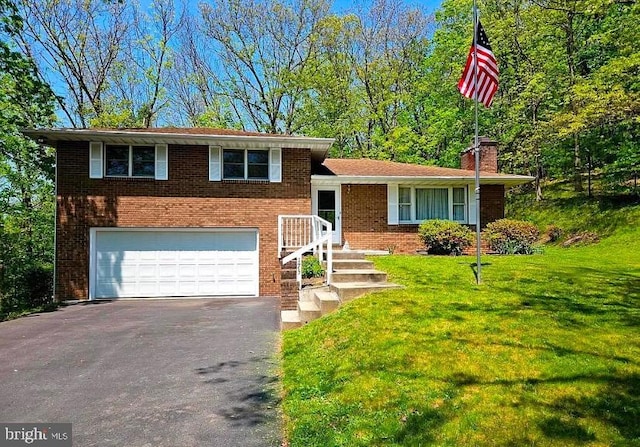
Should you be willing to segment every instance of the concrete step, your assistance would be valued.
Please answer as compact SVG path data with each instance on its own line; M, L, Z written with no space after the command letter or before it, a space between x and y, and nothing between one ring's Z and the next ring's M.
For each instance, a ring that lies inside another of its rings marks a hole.
M338 260L333 260L333 271L343 270L366 269L374 270L374 265L372 261L367 260L353 259L342 259Z
M294 329L302 326L302 323L299 317L299 314L297 310L286 310L281 312L281 326L282 330Z
M316 319L321 317L322 313L320 308L315 302L311 301L298 301L298 308L299 318L302 323L305 324Z
M351 270L342 270L334 271L331 277L331 283L355 283L357 282L364 283L368 282L373 283L383 283L387 281L387 276L386 272L369 269L355 269Z
M329 291L328 287L325 285L318 285L316 286L307 286L302 288L299 293L299 300L305 302L313 302L315 299L314 295L316 291Z
M340 304L339 297L334 293L329 290L317 290L314 294L314 301L320 310L322 315L324 315L332 312L338 308Z
M401 288L401 286L393 283L379 283L357 282L351 283L335 283L331 284L330 289L337 294L341 301L342 302L346 302L365 294L373 292L382 291L392 289Z
M356 260L365 260L365 254L360 252L355 251L341 250L331 252L334 260L343 260L347 259Z

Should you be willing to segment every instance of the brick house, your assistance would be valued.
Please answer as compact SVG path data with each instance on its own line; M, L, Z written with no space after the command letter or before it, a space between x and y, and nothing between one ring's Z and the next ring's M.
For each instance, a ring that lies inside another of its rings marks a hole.
M297 234L316 232L311 216L330 223L333 244L348 244L351 249L389 249L410 254L420 247L416 233L419 221L428 218L444 218L475 225L474 174L474 160L471 152L462 153L462 170L371 160L342 160L325 158L333 140L202 128L110 129L106 130L49 129L25 131L28 136L56 148L56 227L55 294L57 300L125 297L276 296L281 294L281 254L292 222L297 226ZM482 140L481 220L482 224L503 217L505 188L531 181L530 177L497 173L497 149L494 142ZM289 223L284 216L298 219Z

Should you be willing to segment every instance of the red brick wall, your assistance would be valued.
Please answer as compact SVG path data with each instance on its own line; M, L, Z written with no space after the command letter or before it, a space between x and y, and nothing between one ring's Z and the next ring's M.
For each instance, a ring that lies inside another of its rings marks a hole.
M481 208L480 212L481 216L481 224L483 228L489 223L499 219L504 218L505 198L505 190L503 185L481 185L480 192Z
M389 250L391 247L395 253L413 253L421 247L417 234L417 225L387 225L387 185L353 185L342 185L341 195L342 203L342 235L343 243L348 242L351 249Z
M418 225L387 225L387 185L342 185L342 236L343 242L348 242L351 249L364 249L387 250L391 249L396 253L413 253L423 247L417 235ZM481 185L481 221L484 227L487 223L504 217L504 185Z
M169 146L169 180L161 181L150 179L90 179L88 175L88 142L67 142L58 144L58 185L57 268L56 293L58 299L86 299L88 295L89 257L89 227L236 227L257 228L259 232L260 260L260 295L280 295L280 266L277 254L277 215L282 214L311 214L310 173L310 151L306 149L284 149L282 159L282 183L232 181L208 182L208 146Z
M484 172L498 172L498 157L497 142L484 137L482 137L480 141L480 170ZM461 154L461 169L470 170L475 170L475 155L473 151L473 147L470 147Z

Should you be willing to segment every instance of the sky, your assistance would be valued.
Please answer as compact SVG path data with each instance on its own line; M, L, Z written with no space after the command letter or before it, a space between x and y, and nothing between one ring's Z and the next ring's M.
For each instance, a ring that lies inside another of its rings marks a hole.
M404 3L411 6L415 5L417 6L419 5L425 8L428 13L432 13L439 7L443 0L405 0ZM333 10L338 13L346 11L352 8L359 3L366 4L370 4L372 1L362 0L358 1L348 0L334 0Z

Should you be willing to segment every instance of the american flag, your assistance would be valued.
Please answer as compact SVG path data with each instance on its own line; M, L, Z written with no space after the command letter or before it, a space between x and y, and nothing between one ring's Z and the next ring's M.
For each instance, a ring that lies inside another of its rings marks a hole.
M477 78L477 100L487 107L491 105L494 96L498 88L498 74L499 72L496 59L493 53L486 34L478 20L475 43L476 44L478 61ZM474 78L475 65L474 62L474 44L472 44L461 79L458 84L458 88L462 95L468 98L476 99L475 91Z

